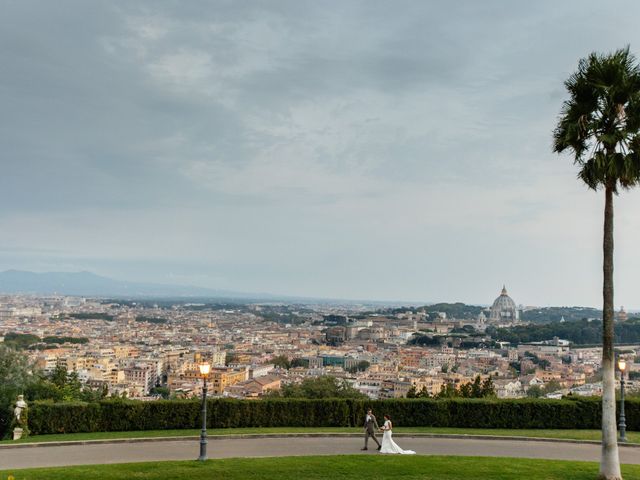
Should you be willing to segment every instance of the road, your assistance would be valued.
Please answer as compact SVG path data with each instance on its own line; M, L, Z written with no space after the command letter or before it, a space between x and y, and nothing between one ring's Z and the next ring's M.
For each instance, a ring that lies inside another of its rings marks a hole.
M130 443L110 443L19 448L0 448L0 470L34 467L41 467L177 460L190 460L198 457L199 443L193 440L149 441ZM454 438L434 438L397 436L396 441L402 448L415 450L418 454L435 455L492 456L592 461L599 461L600 449L599 444L561 443L557 442ZM335 436L337 437L239 438L210 437L208 445L208 458L253 457L352 454L379 455L375 450L360 452L362 439L353 437ZM640 448L620 447L621 463L640 464Z

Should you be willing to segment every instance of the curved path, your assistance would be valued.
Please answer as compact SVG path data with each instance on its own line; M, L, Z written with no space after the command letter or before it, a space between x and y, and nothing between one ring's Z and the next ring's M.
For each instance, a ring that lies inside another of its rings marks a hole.
M0 470L37 467L157 461L168 460L190 460L198 458L199 446L197 439L180 439L141 441L114 443L106 442L65 445L49 445L43 444L0 449ZM600 444L545 441L532 441L505 439L441 438L397 435L396 440L402 448L415 450L418 454L431 455L450 455L537 458L588 461L599 461ZM208 438L208 458L354 454L377 455L375 450L361 452L362 438L350 436L336 436L308 437L288 436L253 438L232 438L220 436ZM640 447L620 446L621 463L640 464Z

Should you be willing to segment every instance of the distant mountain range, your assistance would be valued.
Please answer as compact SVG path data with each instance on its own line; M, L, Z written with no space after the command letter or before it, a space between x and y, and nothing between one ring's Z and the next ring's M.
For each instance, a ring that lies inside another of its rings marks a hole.
M353 300L301 297L263 293L253 293L219 290L193 286L146 283L122 281L97 275L91 272L53 272L39 273L17 270L0 271L0 294L64 295L89 297L130 299L139 298L169 298L194 299L191 301L204 302L211 300L237 301L238 303L259 302L313 303L336 304L347 304L379 306L402 305L417 305L418 303L409 302Z
M240 299L252 298L271 299L276 297L266 294L257 295L237 292L222 291L200 287L131 282L120 281L85 271L79 272L56 272L38 273L16 270L0 271L0 293L11 294L27 294L48 295L55 294L75 296L112 297L186 297Z

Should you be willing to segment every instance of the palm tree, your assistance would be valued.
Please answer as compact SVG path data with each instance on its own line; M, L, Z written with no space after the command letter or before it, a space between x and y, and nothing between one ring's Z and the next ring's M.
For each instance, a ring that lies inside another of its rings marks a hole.
M631 188L640 182L640 68L628 47L607 55L594 53L579 61L578 70L565 82L570 98L564 102L554 134L554 151L560 153L569 150L580 169L578 176L592 190L604 189L605 194L603 256L603 348L602 359L603 381L602 414L602 447L599 479L621 479L616 432L616 413L613 339L614 335L613 250L613 197L621 189Z

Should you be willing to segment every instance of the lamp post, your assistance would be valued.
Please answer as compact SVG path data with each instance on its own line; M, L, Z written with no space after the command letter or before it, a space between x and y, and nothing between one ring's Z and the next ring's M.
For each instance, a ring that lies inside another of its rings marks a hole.
M620 442L626 442L626 422L624 406L624 381L624 374L626 366L626 363L624 359L618 359L618 367L620 371L621 392L620 403L620 413L619 422Z
M202 416L202 428L200 438L200 454L198 458L199 461L205 461L207 458L207 453L206 451L207 447L206 416L206 407L207 385L207 379L210 370L210 366L207 362L199 364L199 369L202 376L203 376L204 382L202 394L202 408L201 412Z

